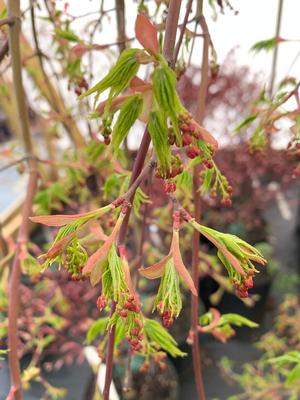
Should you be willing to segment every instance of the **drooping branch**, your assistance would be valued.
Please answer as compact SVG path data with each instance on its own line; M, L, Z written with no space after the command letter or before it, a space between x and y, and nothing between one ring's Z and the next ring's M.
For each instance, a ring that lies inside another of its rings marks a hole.
M209 56L209 52L210 38L208 28L203 13L200 17L199 21L203 34L203 48L202 57L201 78L195 118L198 123L202 124L205 112L205 105L208 82ZM205 400L205 394L202 376L200 349L197 326L198 326L198 298L192 294L191 301L191 340L195 381L199 400ZM194 230L193 233L192 268L192 276L195 286L198 287L199 273L199 261L200 235L198 231ZM201 217L201 199L199 191L200 183L200 166L199 164L194 168L193 175L193 192L195 208L194 215L196 221L199 222Z
M181 0L170 0L166 26L165 39L163 51L164 55L170 64L174 66L174 48L175 44L177 27L181 5ZM141 172L146 159L151 140L147 129L146 127L140 146L139 151L134 163L130 181L129 188L131 187ZM112 377L113 359L113 348L115 347L110 344L114 342L115 330L115 326L113 326L109 333L109 344L106 359L106 371L104 391L103 394L104 400L109 400L109 394ZM117 247L124 244L129 222L130 213L130 209L129 209L123 221L117 241ZM130 200L133 200L136 191L134 191ZM115 304L112 302L111 311L115 308Z

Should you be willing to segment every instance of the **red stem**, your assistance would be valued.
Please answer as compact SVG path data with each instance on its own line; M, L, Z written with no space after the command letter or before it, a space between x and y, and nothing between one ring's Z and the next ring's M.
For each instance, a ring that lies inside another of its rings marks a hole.
M198 327L198 298L192 294L191 301L191 322L192 344L192 348L193 364L195 380L199 400L205 400L205 394L202 376L201 360L200 355L200 349L197 325ZM206 22L202 14L199 20L204 35L202 61L202 74L198 97L197 108L195 118L197 122L201 124L204 117L206 96L208 83L209 51L210 38ZM201 214L201 199L199 190L200 184L200 177L199 175L201 167L199 163L194 169L193 174L193 191L195 208L194 217L197 222L200 222ZM198 287L199 272L198 268L199 264L200 236L198 231L194 230L193 233L192 269L192 276L195 286Z

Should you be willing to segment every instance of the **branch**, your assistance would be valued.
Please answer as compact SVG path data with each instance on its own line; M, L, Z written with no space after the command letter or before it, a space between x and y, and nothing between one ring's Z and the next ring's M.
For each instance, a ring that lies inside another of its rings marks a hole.
M28 111L26 103L22 80L22 66L20 52L20 42L19 38L20 32L20 2L17 0L7 0L8 17L13 18L15 23L9 26L9 47L11 52L14 88L16 99L18 118L25 148L27 156L30 159L28 163L30 172L26 198L23 206L22 219L17 238L17 242L14 259L12 264L9 285L8 324L8 342L10 350L8 355L11 381L11 386L13 390L13 398L16 400L22 400L22 396L20 367L18 357L18 328L17 324L19 303L19 290L21 274L20 254L24 246L28 241L29 223L29 217L31 214L32 205L37 185L37 174L36 161L33 157L33 147L30 133Z
M205 394L202 376L200 349L197 326L198 326L198 298L192 294L191 301L191 338L193 362L195 380L198 396L200 400L205 400ZM200 17L199 22L204 36L202 57L201 78L195 118L198 123L201 124L203 120L205 111L205 105L208 82L209 54L210 36L203 13ZM195 286L198 287L199 273L198 267L199 261L200 235L198 231L194 230L193 232L192 263L192 276ZM195 220L200 223L201 213L201 199L199 190L200 182L200 165L198 165L194 168L193 175L193 191L195 207Z
M273 92L274 84L276 76L277 63L278 57L278 43L276 43L274 49L272 62L271 73L269 91L270 96L272 96ZM281 24L282 18L283 0L278 0L278 7L276 25L276 29L275 36L277 39L280 35Z
M193 0L189 0L187 5L186 7L186 11L183 22L181 26L180 34L174 53L174 62L176 63L180 49L181 46L188 21L189 15L191 11Z
M181 4L181 0L170 0L169 8L166 25L164 48L164 55L172 65L173 64L174 56L173 56L176 37L176 33ZM151 140L147 128L146 128L142 139L137 157L135 160L131 177L129 184L129 188L132 186L140 174L142 170L148 151ZM109 344L106 359L106 372L103 396L104 400L109 400L109 394L112 377L113 359L113 347L110 342L114 342L115 330L115 324L109 334ZM123 221L117 240L117 248L124 243L128 227L130 213L130 209L129 209ZM130 203L134 199L135 189L130 198ZM115 306L114 301L110 309L113 310Z
M168 62L173 69L175 66L174 50L176 38L177 28L181 5L181 0L172 0L169 2L168 15L166 25L166 29L165 34L163 51L164 55Z
M5 25L10 25L10 26L14 24L16 19L16 17L14 16L10 16L6 17L0 20L0 27L1 27Z
M126 39L125 18L125 4L124 0L115 0L116 6L117 23L118 29L118 38L117 38L120 54L126 47Z

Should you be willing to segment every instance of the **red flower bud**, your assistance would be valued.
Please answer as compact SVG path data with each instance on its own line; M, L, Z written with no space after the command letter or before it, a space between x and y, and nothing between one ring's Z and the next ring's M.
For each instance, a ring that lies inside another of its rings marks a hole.
M176 191L176 183L172 181L165 181L164 184L164 191L167 193L171 193Z
M191 135L187 133L183 134L182 138L182 142L183 146L187 146L191 144L193 139Z
M248 278L243 280L243 282L244 286L248 289L251 289L253 286L253 281L252 277L250 277Z
M229 208L232 206L232 201L229 197L225 197L227 198L222 199L222 204Z
M104 143L105 145L109 145L111 141L111 140L109 136L105 136L104 139Z
M205 167L209 169L213 168L213 164L211 160L204 160L203 163Z
M137 328L133 328L130 330L130 334L133 336L138 336L139 334L139 329Z
M191 146L186 149L186 154L188 157L188 158L192 159L198 156L199 154L200 156L200 151L198 147L194 146Z
M98 309L101 311L106 307L106 300L104 296L102 295L98 297L97 302L96 304Z
M120 310L119 315L123 318L127 318L128 314L128 311L126 310Z

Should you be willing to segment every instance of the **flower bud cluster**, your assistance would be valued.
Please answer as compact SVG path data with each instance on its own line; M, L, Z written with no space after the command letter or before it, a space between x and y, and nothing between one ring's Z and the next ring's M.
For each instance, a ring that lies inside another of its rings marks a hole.
M241 281L235 280L234 284L235 290L236 295L241 298L247 298L249 295L248 290L252 288L253 286L253 279L254 271L250 269L245 277L243 277Z
M66 249L65 256L61 256L61 262L62 264L68 272L72 280L77 281L86 279L85 278L82 273L83 266L84 266L88 258L87 252L80 244L76 236L69 244Z
M77 80L76 85L74 91L77 96L80 96L83 92L83 91L88 89L88 84L85 78L83 76L82 78Z

